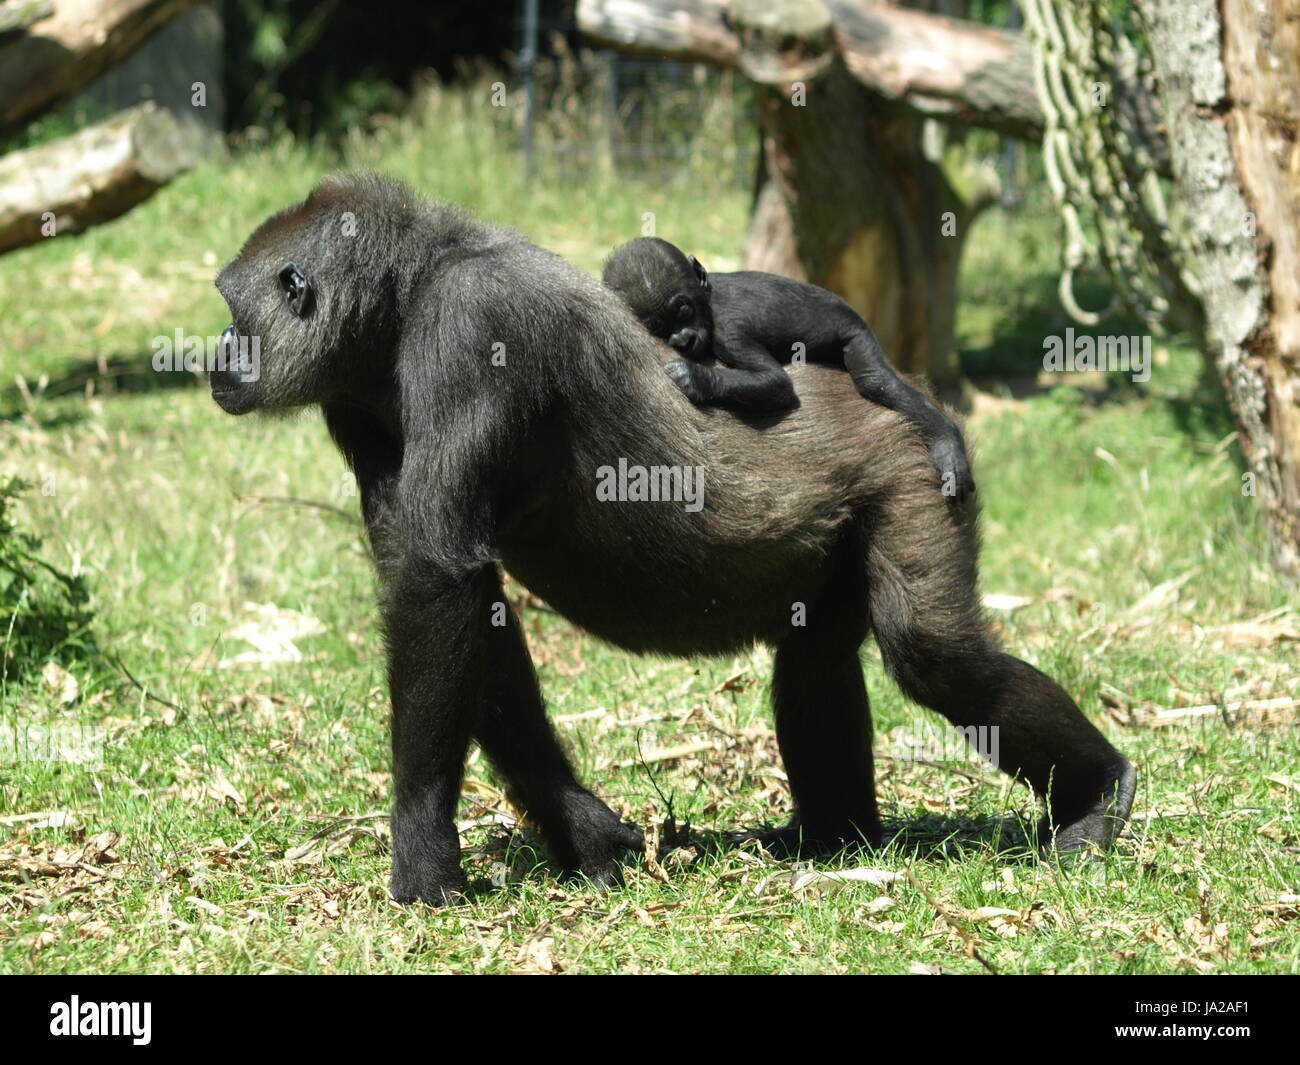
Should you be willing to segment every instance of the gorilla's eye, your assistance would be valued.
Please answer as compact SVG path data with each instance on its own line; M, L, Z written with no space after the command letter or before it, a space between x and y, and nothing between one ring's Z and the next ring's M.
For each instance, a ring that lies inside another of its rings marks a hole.
M278 276L288 310L296 317L303 318L311 311L314 301L313 292L311 284L295 265L290 263L281 270Z
M674 302L672 310L676 318L680 321L687 321L694 315L694 308L690 301L683 297L679 297Z

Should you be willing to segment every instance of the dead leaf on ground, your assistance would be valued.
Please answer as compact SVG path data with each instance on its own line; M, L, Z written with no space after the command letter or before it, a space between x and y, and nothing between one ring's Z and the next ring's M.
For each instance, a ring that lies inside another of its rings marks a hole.
M799 900L810 900L841 891L857 884L867 884L877 888L884 888L904 878L902 873L866 867L845 870L828 871L800 868L767 876L755 887L754 894L760 896L769 895L779 891L785 886Z
M229 638L243 641L252 645L254 649L219 661L218 668L226 669L241 666L286 662L301 662L304 656L293 641L325 633L325 627L318 619L292 610L281 608L272 603L244 603L244 618L226 633Z
M246 807L246 799L242 792L230 782L223 769L219 766L214 766L205 784L205 790L210 797L222 802L229 800L241 811Z
M76 701L79 696L79 683L73 675L51 659L42 670L42 679L49 695L63 705L68 705Z
M1001 593L986 593L982 599L982 605L987 609L1013 612L1030 605L1034 602L1033 598Z

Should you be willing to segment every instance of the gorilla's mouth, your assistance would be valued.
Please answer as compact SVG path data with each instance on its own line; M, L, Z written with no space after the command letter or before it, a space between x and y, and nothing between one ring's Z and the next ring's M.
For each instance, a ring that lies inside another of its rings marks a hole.
M211 397L224 412L235 415L246 413L253 408L253 401L252 390L236 385L226 386L213 383L210 389Z

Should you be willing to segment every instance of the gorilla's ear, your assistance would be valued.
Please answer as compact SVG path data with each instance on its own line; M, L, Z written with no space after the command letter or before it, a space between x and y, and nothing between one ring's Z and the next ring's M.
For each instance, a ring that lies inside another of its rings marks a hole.
M709 291L711 287L706 270L700 262L691 254L688 260L700 285L705 291Z
M279 279L288 309L295 317L304 318L310 313L314 304L314 292L310 282L293 263L289 263L279 272Z

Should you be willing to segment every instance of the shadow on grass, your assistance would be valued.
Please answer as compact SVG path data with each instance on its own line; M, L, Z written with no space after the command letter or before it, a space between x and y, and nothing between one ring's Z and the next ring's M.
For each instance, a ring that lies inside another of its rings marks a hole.
M0 420L13 420L32 412L33 404L39 400L63 398L78 395L111 396L121 394L137 394L201 387L205 383L202 375L187 371L159 373L152 368L152 355L118 354L99 358L85 359L72 363L56 377L49 377L37 386L27 381L26 389L13 385L0 390ZM43 427L54 428L79 421L84 417L73 408L60 411L40 420Z
M1179 430L1190 437L1197 437L1219 441L1235 431L1231 410L1216 372L1207 362L1203 362L1194 388L1187 393L1164 397L1163 401L1168 408ZM1241 465L1240 453L1235 452Z
M1047 392L1054 386L1038 384L1037 378L1042 368L1045 340L1050 337L1064 337L1067 329L1072 329L1075 337L1147 336L1152 332L1147 323L1118 306L1093 326L1083 326L1069 317L1060 304L1055 276L1041 275L1025 281L1014 305L1005 314L990 310L987 304L972 305L962 309L978 318L996 314L991 343L981 347L968 345L960 348L959 357L963 374L976 382L995 382L1010 388L1016 398ZM1084 308L1104 307L1109 299L1109 288L1097 279L1081 279L1077 285L1077 297ZM1129 379L1119 394L1132 396ZM1180 343L1187 343L1186 338L1173 338ZM1113 391L1108 388L1099 392L1108 395Z
M979 389L1020 399L1046 395L1058 385L1041 379L1045 338L1064 336L1066 329L1073 329L1075 337L1143 337L1151 332L1146 322L1120 309L1104 316L1096 326L1083 326L1073 321L1060 306L1054 276L1039 276L1027 282L1028 286L1008 315L997 317L993 341L984 347L962 346L959 355L962 372ZM1080 387L1087 407L1150 398L1167 406L1178 428L1191 437L1220 441L1234 430L1231 412L1214 368L1207 359L1201 359L1195 386L1173 395L1152 393L1146 383L1133 382L1127 375L1107 375L1101 388ZM1102 307L1108 298L1106 285L1095 279L1080 280L1077 296L1084 307ZM1159 343L1194 349L1192 337L1182 334L1160 339ZM971 314L989 314L988 306L969 307Z
M778 861L794 860L833 864L889 856L891 861L903 856L928 861L960 859L976 852L994 854L1007 861L1020 860L1036 863L1035 824L1028 824L1017 814L971 819L927 814L883 820L884 845L878 849L866 843L816 849L800 848L796 833L785 827L761 826L750 829L727 831L691 829L689 843L703 852L718 855L740 849L756 849L761 846ZM660 851L670 850L675 841L669 841Z
M925 814L883 821L884 845L878 849L867 844L845 846L816 853L792 853L782 847L764 848L765 862L749 870L768 877L782 874L784 864L797 861L828 872L867 865L898 871L908 860L932 865L961 863L991 855L1006 868L1038 867L1037 813L1028 819L1018 813L972 818ZM597 885L580 876L566 874L534 830L501 827L480 845L464 851L468 883L464 898L465 904L494 903L507 891L522 883L549 879L570 885L580 885L602 894L621 885ZM784 836L782 828L766 826L732 830L708 830L685 826L661 842L658 857L676 881L683 873L671 868L670 853L678 847L693 847L700 858L718 859L740 849L759 855L762 838ZM623 864L644 870L643 858L631 850L624 855Z
M800 861L829 866L885 859L892 865L904 857L928 862L962 860L979 854L993 854L1008 864L1037 864L1037 824L1016 813L978 818L961 818L927 813L883 821L884 845L878 848L866 843L809 849L800 847L797 834L786 827L763 825L740 829L706 829L687 825L673 832L663 831L657 857L662 860L679 847L694 847L700 856L720 857L739 850L765 853L777 862ZM544 841L527 831L500 838L481 849L479 854L502 856L513 869L529 863L560 878L564 871L552 861ZM628 852L627 861L638 858L633 852Z

